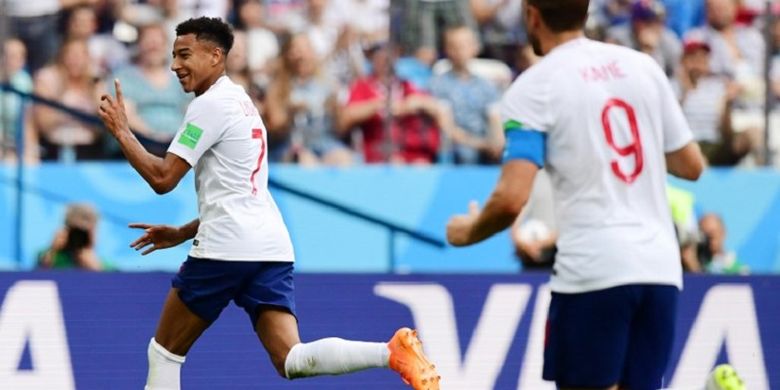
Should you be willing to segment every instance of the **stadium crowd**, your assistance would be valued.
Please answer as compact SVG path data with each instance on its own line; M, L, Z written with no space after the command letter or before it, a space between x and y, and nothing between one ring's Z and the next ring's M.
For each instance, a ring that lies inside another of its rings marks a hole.
M261 112L268 130L270 161L341 166L388 162L399 164L498 164L502 158L503 132L497 103L512 79L538 61L523 32L520 0L379 0L41 0L34 2L9 0L6 9L10 30L3 45L2 80L18 90L31 93L88 114L96 114L98 98L118 79L122 82L131 127L150 151L162 156L179 127L190 99L169 68L175 24L194 15L219 16L232 22L237 38L228 58L228 76L245 87ZM758 165L764 162L764 71L763 0L592 0L587 32L591 38L628 46L652 56L670 77L696 138L712 166ZM123 159L117 143L99 126L43 104L25 105L18 95L0 91L0 161L14 161L17 129L20 122L24 137L24 158L27 163ZM718 215L703 215L697 221L690 196L671 187L669 194L686 270L693 272L742 273L748 272L724 246L725 227ZM518 257L527 269L550 267L555 253L555 233L547 178L541 177L535 186L535 200L512 231ZM780 97L780 44L772 53L771 75L776 107ZM65 233L59 233L38 261L45 267L54 267L56 255ZM780 22L773 23L773 42L780 42Z
M149 148L162 155L176 131L191 97L184 94L169 67L174 24L194 15L220 16L232 22L238 32L229 65L230 76L247 88L261 110L269 133L272 161L335 165L387 162L415 164L450 162L461 164L492 164L500 162L503 136L496 102L514 77L538 61L525 38L521 14L521 0L289 0L11 0L6 2L10 31L3 47L3 79L19 91L30 92L86 113L96 113L97 98L118 79L124 84L131 126ZM764 163L763 127L765 38L762 34L764 0L592 0L588 32L592 38L628 46L653 56L673 83L694 132L711 165L755 165ZM1 159L13 159L18 117L23 114L26 162L119 159L122 153L100 127L38 103L22 112L22 99L8 92L2 94ZM775 97L780 95L780 47L774 47L770 73ZM774 23L774 42L780 42L780 23Z

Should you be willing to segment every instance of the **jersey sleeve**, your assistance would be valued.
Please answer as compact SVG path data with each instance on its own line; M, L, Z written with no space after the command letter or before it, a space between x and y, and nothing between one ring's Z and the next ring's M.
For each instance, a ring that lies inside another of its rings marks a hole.
M653 73L659 86L662 112L662 131L664 152L667 153L677 151L685 146L693 140L693 135L687 120L683 112L676 93L666 76L657 64L653 61L648 65L653 68Z
M169 146L168 151L184 159L190 166L194 167L204 153L216 143L221 138L225 128L223 118L215 112L219 109L216 103L202 100L194 100L187 109L183 123Z
M547 135L552 123L549 104L549 84L534 74L530 74L526 77L522 76L516 80L501 100L500 107L501 116L506 140L503 159L504 163L514 159L524 159L532 162L540 168L544 165Z

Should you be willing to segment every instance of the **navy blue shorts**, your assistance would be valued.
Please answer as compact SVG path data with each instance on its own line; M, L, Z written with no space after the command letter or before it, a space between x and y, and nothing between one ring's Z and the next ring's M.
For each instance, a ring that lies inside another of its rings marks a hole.
M548 317L545 345L543 379L554 381L559 388L605 388L615 384L634 390L654 390L662 388L662 379L668 363L672 347L679 290L675 286L655 285L626 285L591 292L570 294L552 293Z
M172 287L179 289L178 296L193 313L210 323L216 320L222 311L232 300L246 311L254 328L260 309L269 306L280 308L295 315L295 309L293 275L293 262L260 262L212 260L188 257L172 280Z

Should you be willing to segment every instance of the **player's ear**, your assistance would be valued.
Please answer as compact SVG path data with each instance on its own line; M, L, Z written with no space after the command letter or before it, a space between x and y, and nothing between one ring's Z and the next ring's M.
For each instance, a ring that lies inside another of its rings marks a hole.
M217 66L223 59L224 54L222 50L220 48L216 47L212 49L212 54L211 65L213 66Z
M536 28L539 21L540 16L538 8L525 2L524 7L524 21L528 27Z

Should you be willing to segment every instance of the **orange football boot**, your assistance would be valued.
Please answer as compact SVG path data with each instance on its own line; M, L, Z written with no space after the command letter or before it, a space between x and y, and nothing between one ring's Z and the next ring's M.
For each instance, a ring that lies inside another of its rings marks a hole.
M421 342L417 336L417 332L405 327L398 330L388 343L388 348L390 352L389 361L390 368L399 373L405 383L411 386L416 390L440 390L439 384L440 378L437 372L434 365L428 360L423 351Z

